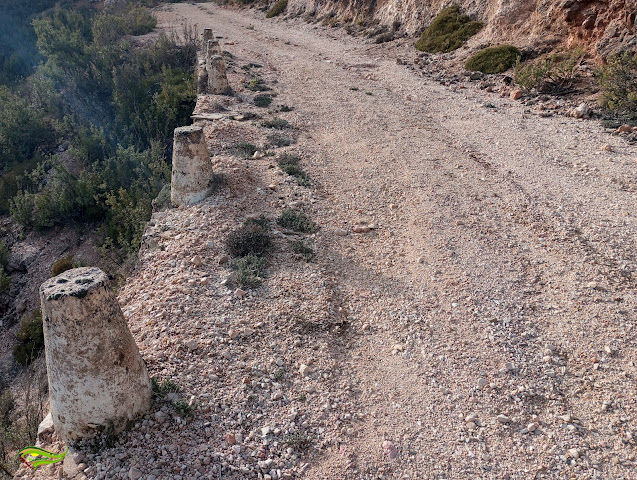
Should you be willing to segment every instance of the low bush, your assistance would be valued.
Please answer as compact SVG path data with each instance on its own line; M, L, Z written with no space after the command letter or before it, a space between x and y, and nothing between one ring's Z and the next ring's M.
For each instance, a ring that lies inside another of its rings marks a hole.
M234 257L243 257L248 255L263 256L268 252L272 244L271 237L266 226L253 221L248 221L236 230L230 233L226 241L226 243L229 253Z
M558 94L568 93L572 88L577 75L577 68L580 64L584 56L585 52L580 48L573 49L550 53L531 61L517 64L515 70L515 82L526 91L534 90L540 92Z
M494 74L504 72L514 66L520 57L520 53L518 49L509 45L501 45L503 46L490 47L482 50L467 60L465 68L470 71L477 71L486 74Z
M637 119L637 53L625 52L624 53L611 56L607 60L607 64L602 67L598 75L602 94L600 101L602 107L614 113L626 116L632 120Z
M288 3L288 0L277 0L274 4L269 10L266 14L266 18L271 18L279 15L285 11L287 7Z
M246 88L252 91L267 91L271 90L271 88L267 86L263 80L259 78L254 78L246 84Z
M254 97L253 101L256 107L267 108L272 102L273 98L269 95L258 95Z
M283 227L295 231L305 233L313 233L319 230L318 225L311 220L304 212L291 208L287 208L282 212L281 216L277 219L277 223Z
M278 133L273 133L266 136L267 140L268 140L269 144L275 147L282 147L289 146L293 143L293 139L285 135Z
M17 339L19 343L14 347L13 354L17 363L24 366L28 365L39 356L44 347L44 341L42 317L40 310L36 310L29 315L22 318L20 328L16 334Z
M440 52L449 52L458 48L472 36L476 34L483 26L482 22L472 21L468 16L460 14L460 7L455 4L442 10L425 30L415 45L417 50L433 53Z
M297 182L300 186L309 186L310 182L309 176L302 168L299 164L301 160L299 156L285 153L279 156L278 164L282 171L287 174L296 178Z
M292 249L294 253L301 256L305 261L310 262L314 258L315 254L314 250L312 248L305 245L302 240L296 240L292 242Z
M277 117L273 119L268 121L263 122L263 126L267 128L271 128L279 130L287 129L292 128L290 123L286 120Z
M248 288L255 288L261 284L264 274L264 270L266 262L265 258L254 254L249 254L240 258L233 260L232 266L235 271L234 274L234 280L238 286Z
M54 277L70 269L74 268L73 257L71 254L69 254L60 258L54 262L51 268L51 276Z
M254 153L259 149L254 145L247 142L239 142L234 145L233 150L234 154L240 157L245 159L253 157Z

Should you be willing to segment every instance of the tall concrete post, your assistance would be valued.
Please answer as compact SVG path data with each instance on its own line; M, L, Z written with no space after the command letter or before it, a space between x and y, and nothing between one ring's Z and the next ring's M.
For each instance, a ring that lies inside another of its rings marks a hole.
M174 132L174 138L172 164L171 202L176 205L190 205L201 201L208 195L208 191L213 174L212 162L210 160L202 127L198 126L177 127Z
M222 54L221 48L219 44L216 40L210 40L205 44L206 52L206 59L209 64L213 56Z
M107 275L98 268L79 268L69 270L43 283L40 288L49 387L50 407L55 430L66 443L96 436L111 429L115 434L124 429L128 423L149 410L152 396L151 383L144 363L114 294L109 285Z
M222 56L216 55L209 58L207 63L208 71L208 93L221 95L227 93L231 90L229 84L226 73L225 62Z

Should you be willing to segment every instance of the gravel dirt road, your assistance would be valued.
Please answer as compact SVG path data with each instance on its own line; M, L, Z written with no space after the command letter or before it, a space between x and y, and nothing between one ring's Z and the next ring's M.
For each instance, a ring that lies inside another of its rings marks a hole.
M227 173L230 185L204 205L157 214L148 233L158 237L162 250L143 254L141 267L119 296L152 373L175 378L202 406L188 423L151 413L139 434L134 432L115 451L129 452L114 463L104 460L90 472L100 479L142 473L144 478L471 479L637 479L635 448L637 433L635 321L637 302L637 149L595 123L560 116L542 117L518 102L479 90L474 84L444 86L424 78L408 61L416 55L407 42L380 46L337 30L293 20L265 20L263 12L225 10L210 4L170 4L158 13L161 27L179 29L180 22L214 29L223 49L231 53L230 83L245 101L229 109L252 109L244 83L254 71L277 93L274 104L294 106L293 112L269 114L285 118L296 128L297 142L287 150L300 154L313 183L309 190L292 184L276 173L272 159L239 160L228 155L228 144L238 139L259 143L266 134L258 121L239 125L228 120L206 123L217 170ZM242 296L218 281L230 271L218 263L226 233L248 215L264 213L271 219L290 204L303 207L322 228L304 239L316 250L316 260L307 264L290 259L285 232L277 232L278 249L263 286ZM204 98L198 109L204 112L214 100Z

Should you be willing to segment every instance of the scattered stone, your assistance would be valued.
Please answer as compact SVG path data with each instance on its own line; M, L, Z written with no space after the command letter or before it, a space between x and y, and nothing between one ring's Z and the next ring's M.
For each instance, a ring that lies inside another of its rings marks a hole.
M236 437L234 434L230 433L226 433L225 438L226 443L230 446L235 445L236 441Z
M367 233L372 229L367 225L356 225L352 227L352 231L355 233Z
M568 450L567 453L570 458L578 459L580 456L581 455L579 450L576 448L572 448Z
M617 129L614 133L618 134L623 133L628 133L632 132L632 126L628 125L629 124L625 124L621 126L617 128Z
M476 413L473 412L471 413L465 417L465 422L470 423L470 422L474 422L476 421L478 417Z
M225 265L229 262L230 258L228 255L224 254L218 257L218 264L221 265Z
M590 108L586 103L582 103L571 112L571 116L575 118L580 118L584 119L589 118L592 112Z
M346 236L350 233L347 230L343 229L337 229L333 231L338 236Z
M202 265L203 264L203 260L201 256L200 255L196 255L191 259L191 263L198 267Z
M510 423L511 421L511 419L507 416L503 414L499 414L496 418L496 419L499 423L506 424Z
M131 467L128 473L128 478L131 480L137 480L142 476L142 472L138 469L134 467Z
M528 424L527 427L526 426L528 432L532 432L536 431L539 425L535 422Z
M607 152L611 152L613 151L611 146L610 144L606 144L602 146L601 150Z
M478 386L481 388L485 388L489 383L486 379L482 378L481 377L478 381Z
M518 89L516 89L512 91L511 90L510 97L512 100L516 100L520 99L523 95L523 94L522 90Z
M188 341L187 341L185 345L188 349L188 350L193 351L197 350L199 347L199 345L197 341L193 339L192 339Z
M300 374L305 377L306 376L310 375L312 372L312 370L310 366L302 363L299 369Z
M234 292L234 296L237 298L242 299L246 296L247 292L241 289L242 288L237 288Z
M392 441L386 440L382 442L382 448L385 455L392 459L396 458L398 455L398 450Z
M253 154L253 158L256 159L260 159L265 157L263 156L265 156L263 152L259 150L258 150Z

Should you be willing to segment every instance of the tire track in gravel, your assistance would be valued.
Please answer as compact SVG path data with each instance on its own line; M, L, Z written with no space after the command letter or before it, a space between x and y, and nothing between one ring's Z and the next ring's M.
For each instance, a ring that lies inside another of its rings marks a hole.
M627 353L633 319L623 312L635 311L635 217L636 195L612 181L634 173L635 149L603 136L600 128L567 120L529 116L519 104L497 99L497 109L485 109L483 93L453 91L427 82L394 61L381 47L299 22L265 21L254 12L235 12L208 6L208 18L192 5L173 5L181 16L208 24L242 52L278 75L281 102L295 105L294 122L303 132L298 143L308 158L308 169L323 198L316 206L316 217L323 229L318 238L322 267L334 277L334 301L355 331L340 361L353 372L359 419L353 432L344 432L340 445L309 467L306 478L503 478L551 478L568 473L583 478L598 469L610 475L622 475L622 463L609 463L605 450L585 447L613 443L619 438L597 411L604 395L623 400L635 395L635 384L622 384L624 372L634 373L634 354ZM336 229L349 229L358 222L376 225L369 234L341 236ZM612 343L613 348L601 370L591 369L590 358ZM583 420L574 433L557 416L572 412ZM565 456L569 448L584 449L586 461L572 462ZM602 143L612 143L618 153L611 158L598 152ZM538 436L519 433L526 425L538 423ZM592 175L583 175L575 164L592 166ZM474 411L476 422L463 420Z

